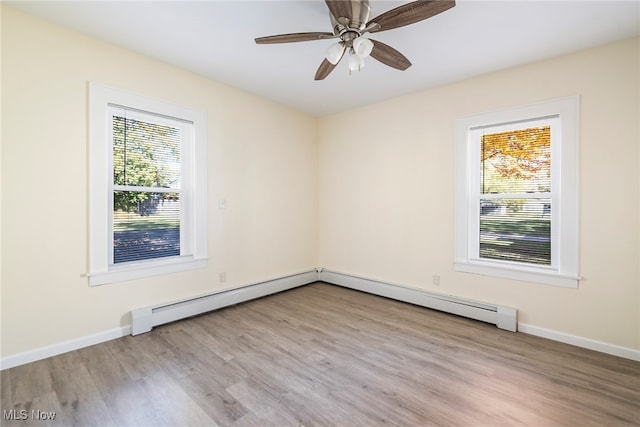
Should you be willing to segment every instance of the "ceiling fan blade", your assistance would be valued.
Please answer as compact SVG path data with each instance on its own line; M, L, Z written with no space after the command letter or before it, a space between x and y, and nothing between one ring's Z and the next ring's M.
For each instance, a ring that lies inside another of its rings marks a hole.
M256 38L255 41L258 44L266 44L283 43L298 42L318 40L331 38L335 37L333 33L323 32L309 32L305 33L296 33L276 35Z
M325 58L319 67L315 75L314 80L324 80L335 68L337 64L332 64L326 59Z
M325 0L325 1L330 12L337 20L340 18L348 18L349 22L353 19L353 9L351 5L351 1L347 0Z
M429 18L445 11L455 6L455 0L418 0L395 8L376 17L367 22L367 27L373 26L369 32L378 32L396 28L412 24Z
M373 42L374 46L370 56L386 65L396 69L404 71L412 65L410 61L401 53L395 49L381 42L371 39L369 39Z
M338 60L333 64L325 58L319 67L315 75L314 80L324 80L335 68L340 61L341 61L345 54L346 49L343 49L341 54Z

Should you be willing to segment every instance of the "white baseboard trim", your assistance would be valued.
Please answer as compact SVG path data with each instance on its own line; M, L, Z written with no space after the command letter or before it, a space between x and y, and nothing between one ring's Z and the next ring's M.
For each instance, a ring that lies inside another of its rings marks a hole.
M459 313L460 308L455 305L448 304L441 306L442 302L438 301L437 294L433 294L423 291L346 274L334 272L322 269L318 269L319 280L336 285L394 299L467 317L475 318L472 316L468 316L465 312ZM517 331L592 350L640 362L640 350L633 349L547 329L524 323L517 322ZM477 320L494 323L501 328L493 314L481 314ZM507 320L505 329L515 331L511 326L511 320ZM455 300L459 298L451 297Z
M47 346L3 358L0 362L0 370L4 370L68 352L126 336L130 333L130 326L122 327L78 338Z
M197 303L188 308L188 312L181 308L186 301L193 301L193 298L174 302L169 306L175 306L172 310L161 309L156 318L156 322L153 326L177 320L183 317L187 317L272 294L318 281L318 274L316 270L301 273L244 286L215 294L196 297ZM0 370L7 369L97 344L132 334L132 326L128 325L123 327L110 330L35 349L0 359ZM153 307L147 307L150 313ZM198 313L193 312L194 308Z
M573 335L519 322L517 331L576 346L612 355L636 361L640 361L640 351L625 347Z
M220 304L210 310L235 304L318 281L323 281L336 285L424 306L425 298L431 303L441 304L430 297L425 297L423 291L418 290L328 271L318 268L318 270L266 281L219 293L221 296L215 304ZM0 370L4 370L122 337L132 333L131 325L121 327L35 349L0 359ZM640 361L640 350L637 350L551 330L519 322L516 329L521 332L633 360ZM490 322L494 323L491 316ZM506 324L510 325L509 319Z

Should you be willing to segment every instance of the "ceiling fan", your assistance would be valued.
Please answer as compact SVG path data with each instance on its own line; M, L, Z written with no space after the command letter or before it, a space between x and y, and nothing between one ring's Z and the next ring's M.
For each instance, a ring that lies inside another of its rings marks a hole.
M370 56L386 65L399 70L405 70L411 66L411 62L401 53L395 49L379 41L364 37L365 33L372 33L389 30L418 22L439 14L455 6L455 0L420 0L405 4L388 11L372 19L369 19L370 11L369 0L325 0L329 11L333 32L312 32L283 34L256 38L255 43L260 44L287 43L339 38L339 41L328 48L325 58L320 65L315 75L315 80L323 80L330 74L343 57L345 53L349 53L349 71L360 70L364 65L364 57Z

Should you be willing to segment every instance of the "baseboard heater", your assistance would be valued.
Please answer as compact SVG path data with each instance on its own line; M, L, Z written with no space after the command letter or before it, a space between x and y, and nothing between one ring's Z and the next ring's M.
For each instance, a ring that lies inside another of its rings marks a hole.
M475 301L442 294L429 292L349 275L325 270L319 270L318 279L324 282L373 294L437 310L477 320L493 324L499 328L514 332L517 332L517 310L513 308L493 305L488 303Z
M151 331L153 327L201 314L218 309L290 289L314 282L318 280L318 274L316 270L305 272L281 278L258 283L230 290L212 294L204 295L160 305L139 308L131 311L131 335L136 335Z
M493 324L499 328L515 332L517 328L517 310L513 308L493 305L481 302L406 287L321 269L314 270L217 293L199 296L169 303L135 309L131 311L131 335L136 335L151 331L153 327L205 313L218 309L283 291L318 281L324 282L369 293L421 306Z

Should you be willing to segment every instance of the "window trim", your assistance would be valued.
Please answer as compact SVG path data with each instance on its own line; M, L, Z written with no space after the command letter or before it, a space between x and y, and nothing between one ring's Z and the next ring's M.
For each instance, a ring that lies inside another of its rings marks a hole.
M176 104L95 83L89 82L89 246L89 285L94 286L206 267L207 263L207 173L206 113ZM190 224L189 230L191 246L191 255L153 259L117 265L110 264L111 235L110 230L112 210L111 203L112 197L110 193L112 173L110 169L111 147L108 112L111 105L179 119L193 124L193 136L188 158L182 161L188 162L193 171L184 187L192 201L191 208L187 208Z
M579 96L572 96L543 102L460 117L456 122L455 187L455 248L454 269L458 271L558 286L577 288L580 278L578 274L578 138ZM558 229L552 231L552 238L556 237L556 241L551 244L559 250L553 256L557 263L551 267L502 262L498 260L473 259L469 247L471 228L471 209L469 201L473 194L470 183L474 182L473 170L477 170L479 166L474 166L477 159L473 156L471 134L477 128L503 125L513 123L530 121L558 116L559 121L561 146L552 148L552 185L560 187L552 189L552 195L558 199L552 199L552 209L556 206L556 214L552 218L558 218L552 226Z

